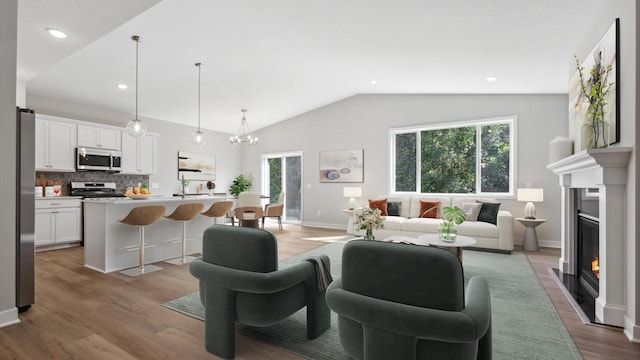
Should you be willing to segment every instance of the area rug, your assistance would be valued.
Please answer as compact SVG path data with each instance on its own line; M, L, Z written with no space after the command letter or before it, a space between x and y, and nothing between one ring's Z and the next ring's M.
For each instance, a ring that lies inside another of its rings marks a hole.
M582 359L580 353L535 274L524 253L515 251L510 255L475 251L465 251L463 258L465 277L481 276L487 279L490 288L492 302L493 358L499 360L533 359L558 360ZM257 328L237 325L237 333L279 346L310 359L331 360L349 359L343 351L338 338L337 316L332 311L331 328L315 340L307 340L306 335L306 315L304 309L284 321L271 327ZM340 277L342 247L345 242L335 242L282 261L280 266L286 266L297 262L311 255L326 254L331 258L331 271L334 277ZM204 321L204 309L199 300L198 291L168 302L164 306Z

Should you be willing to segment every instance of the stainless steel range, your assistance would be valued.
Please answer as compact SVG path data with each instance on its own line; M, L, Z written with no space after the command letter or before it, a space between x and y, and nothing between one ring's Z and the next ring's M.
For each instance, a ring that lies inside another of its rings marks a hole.
M116 183L112 182L71 182L71 196L82 196L85 198L107 198L124 197L124 194L118 194L116 191Z

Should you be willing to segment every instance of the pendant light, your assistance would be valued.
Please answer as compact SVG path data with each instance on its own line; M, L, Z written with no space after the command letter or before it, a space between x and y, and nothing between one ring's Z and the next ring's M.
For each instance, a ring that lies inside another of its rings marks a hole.
M204 134L201 130L200 123L201 115L200 117L201 111L201 68L203 64L199 62L194 65L198 68L198 127L196 131L192 135L192 143L202 147L206 144L206 138Z
M135 84L136 89L135 98L135 118L129 121L127 125L127 130L129 134L136 137L143 136L147 133L148 129L147 125L145 123L138 119L138 51L139 43L143 40L139 35L135 35L130 38L136 42L136 66L135 75L136 73Z
M247 123L246 119L246 115L247 109L242 109L243 116L242 116L240 128L235 136L230 137L230 142L234 145L240 145L247 146L254 145L258 142L258 138L250 136L250 129Z

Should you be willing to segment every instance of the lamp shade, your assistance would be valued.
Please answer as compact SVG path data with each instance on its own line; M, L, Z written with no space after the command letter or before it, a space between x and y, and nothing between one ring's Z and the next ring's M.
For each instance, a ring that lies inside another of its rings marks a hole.
M517 194L517 201L538 202L543 202L543 188L521 188L523 189L518 189Z
M361 197L362 195L362 188L360 187L344 187L343 190L343 196L346 197Z

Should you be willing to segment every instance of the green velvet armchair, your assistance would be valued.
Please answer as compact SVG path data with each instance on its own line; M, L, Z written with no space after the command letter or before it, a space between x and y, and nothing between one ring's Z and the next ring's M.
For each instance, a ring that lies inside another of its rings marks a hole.
M294 265L278 270L277 242L273 234L259 229L213 225L205 231L203 238L203 256L190 263L190 272L200 280L200 296L205 309L205 343L207 351L223 358L235 358L235 324L239 323L251 326L263 327L272 325L286 318L306 306L307 310L307 337L312 340L322 334L330 326L330 311L325 302L325 290L320 291L318 286L315 265L308 261L302 261Z
M449 251L432 247L359 240L354 240L345 245L342 260L342 277L331 284L327 290L327 304L338 316L339 335L342 346L351 358L372 360L383 359L491 359L492 351L490 294L486 279L474 276L469 282L465 299L463 268L458 258Z

